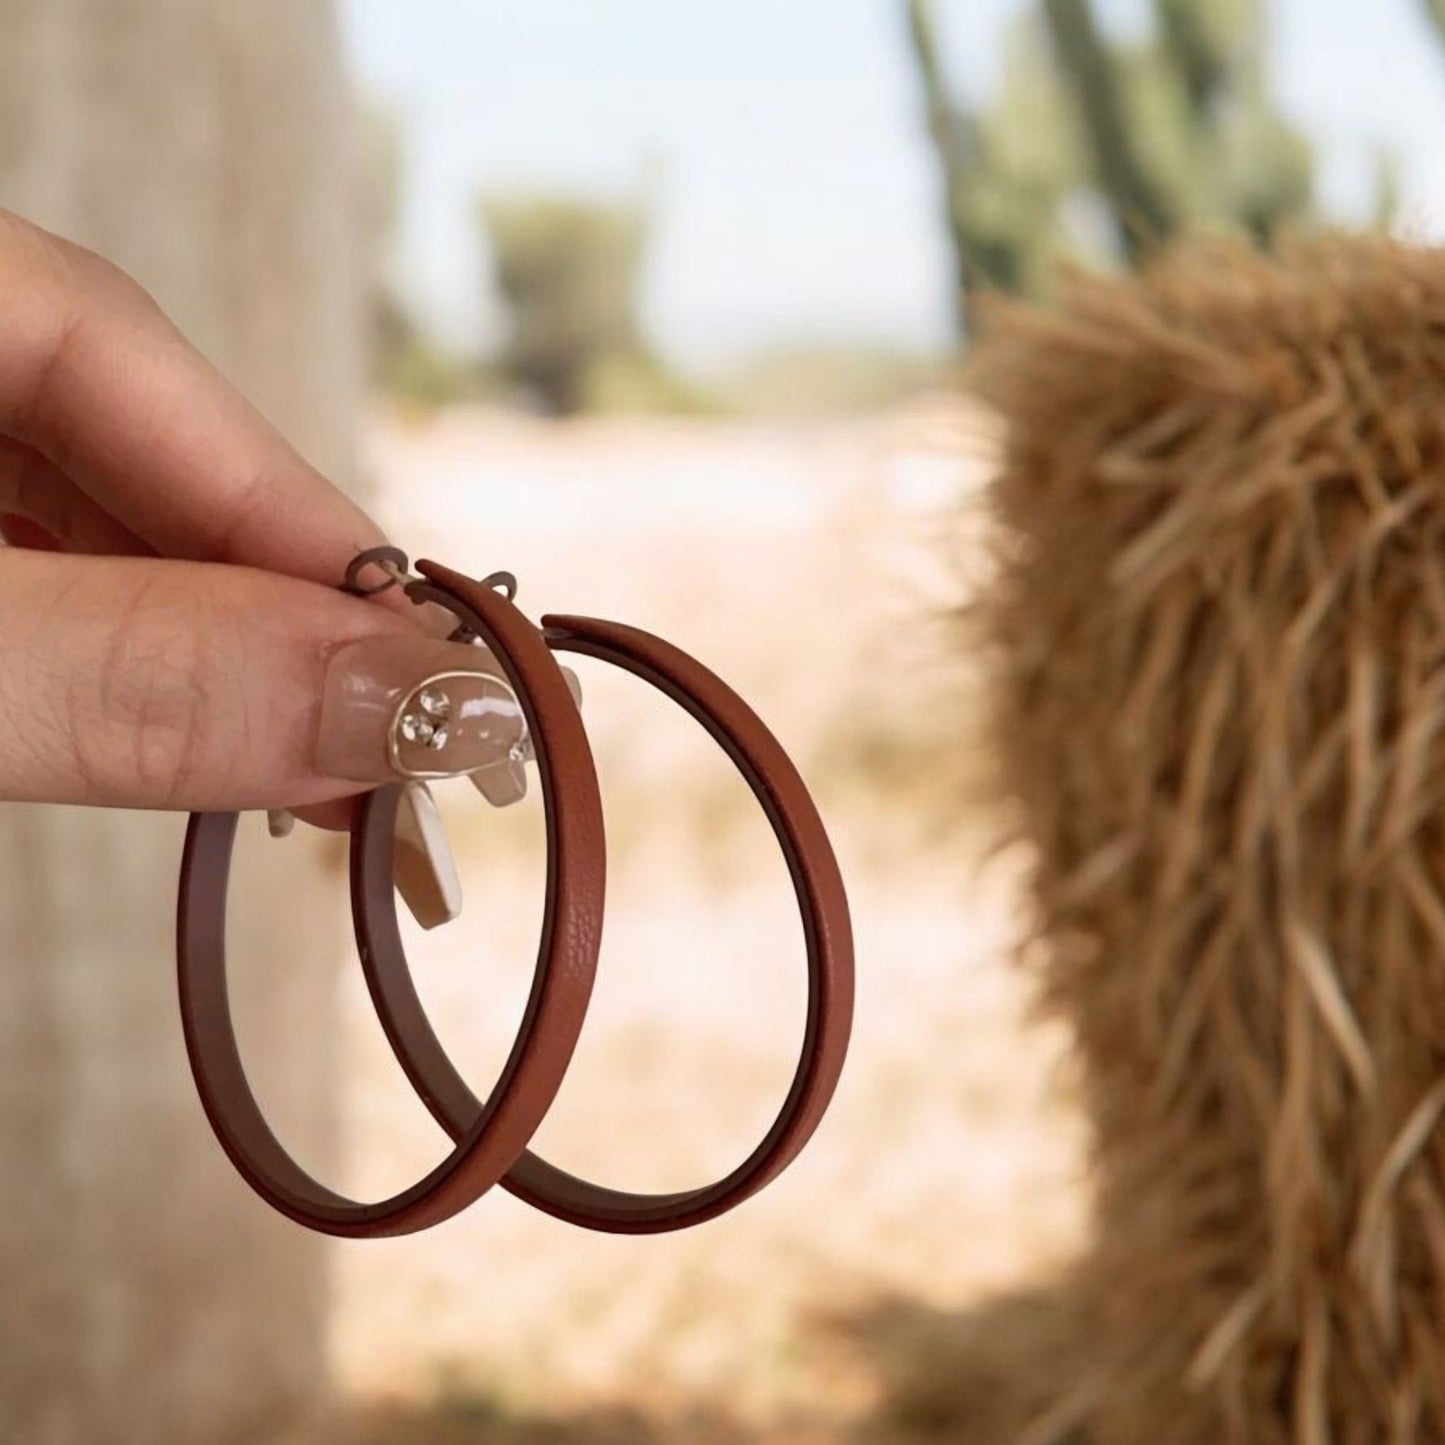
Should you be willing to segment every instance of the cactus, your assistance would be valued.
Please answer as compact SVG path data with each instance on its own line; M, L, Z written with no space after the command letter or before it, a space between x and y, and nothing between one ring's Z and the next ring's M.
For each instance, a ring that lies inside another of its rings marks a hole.
M1052 86L1038 24L1028 15L1011 33L997 96L988 113L970 110L956 98L943 71L933 0L908 0L908 32L924 90L928 128L943 174L946 220L956 257L958 321L965 335L977 326L977 297L987 290L1034 294L1046 285L1051 261L1064 251L1060 209L1077 172L1077 155L1056 87Z
M968 330L975 291L993 268L990 257L976 247L967 198L970 176L979 160L976 118L953 98L942 71L932 0L907 0L908 31L924 93L929 134L938 156L943 176L946 220L953 246L957 273L955 299L961 328Z
M1139 155L1128 104L1114 58L1096 26L1089 0L1044 0L1043 7L1061 70L1073 96L1084 133L1091 146L1094 177L1113 211L1122 249L1131 260L1137 260L1149 246L1173 233L1177 222L1167 198Z
M1098 26L1090 0L1043 0L1026 12L1005 58L1001 84L988 110L967 109L953 97L945 79L931 0L907 0L910 33L927 103L929 127L946 181L948 216L966 299L986 286L1036 295L1048 289L1052 261L1062 254L1097 260L1087 235L1069 233L1080 195L1101 202L1113 232L1109 259L1135 265L1153 248L1188 227L1231 231L1269 248L1283 231L1308 229L1315 215L1311 148L1275 107L1264 70L1263 0L1152 0L1153 30L1143 42L1112 43ZM1392 157L1383 154L1376 172L1381 223L1392 214L1396 187ZM1445 0L1425 1L1445 37Z
M1269 247L1282 230L1307 226L1313 214L1313 161L1305 138L1282 118L1271 101L1263 61L1265 50L1263 14L1258 0L1155 0L1159 59L1178 98L1178 122L1185 139L1186 164L1195 179L1195 203L1185 212L1191 222L1240 230L1261 246Z
M1224 0L1224 5L1202 6L1192 0L1155 0L1154 9L1161 51L1178 74L1192 114L1201 125L1215 115L1220 96L1227 88L1231 65L1231 40L1228 11L1241 8L1232 0Z

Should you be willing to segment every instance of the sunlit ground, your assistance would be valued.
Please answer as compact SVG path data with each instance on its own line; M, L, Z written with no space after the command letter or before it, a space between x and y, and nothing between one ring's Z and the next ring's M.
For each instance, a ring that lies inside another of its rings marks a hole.
M1083 1214L1079 1141L1055 1033L1028 1023L1025 981L1010 965L1016 859L984 857L1000 823L981 797L987 769L976 740L976 690L946 615L964 593L981 524L970 512L986 441L948 402L926 402L874 420L797 424L650 421L561 423L461 412L426 423L378 422L368 444L386 523L400 544L479 574L504 566L520 575L523 607L617 616L669 635L727 676L770 721L814 785L850 883L860 970L854 1049L835 1106L809 1150L772 1189L724 1220L676 1237L614 1238L569 1229L496 1192L458 1220L417 1238L336 1250L334 1353L339 1379L360 1417L336 1426L335 1440L881 1439L928 1427L952 1367L947 1332L995 1296L1051 1279L1079 1246ZM725 1173L756 1144L785 1093L799 1040L804 996L801 938L781 857L740 782L695 726L637 682L580 664L609 817L610 882L606 940L595 1001L575 1064L535 1147L561 1164L615 1185L675 1190ZM441 790L468 889L464 918L437 934L411 937L418 974L441 1033L479 1091L497 1073L521 1012L541 909L540 811L534 800L497 814L462 782ZM442 1140L394 1067L358 982L348 979L349 1187L372 1194L404 1183L442 1154Z

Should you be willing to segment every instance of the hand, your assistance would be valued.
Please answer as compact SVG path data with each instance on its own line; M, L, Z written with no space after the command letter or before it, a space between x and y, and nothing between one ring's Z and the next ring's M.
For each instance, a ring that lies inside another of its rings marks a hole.
M299 806L350 795L388 777L387 742L393 705L431 672L476 666L477 652L426 637L413 616L335 590L355 552L384 540L375 524L299 456L175 329L144 290L109 263L0 210L0 528L10 546L0 547L0 799L201 810ZM446 766L475 766L464 739Z

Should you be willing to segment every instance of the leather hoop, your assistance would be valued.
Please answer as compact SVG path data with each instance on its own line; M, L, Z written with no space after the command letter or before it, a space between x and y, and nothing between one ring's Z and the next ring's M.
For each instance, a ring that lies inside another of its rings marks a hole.
M512 1194L564 1221L605 1232L639 1234L681 1229L717 1217L757 1192L793 1160L821 1121L841 1073L851 1028L854 986L852 933L844 885L823 824L800 776L776 739L743 700L703 665L662 639L622 624L575 617L544 617L547 642L555 650L587 654L626 670L658 689L698 720L735 764L763 808L785 854L804 924L809 982L806 1031L802 1052L786 1101L766 1137L740 1166L711 1186L669 1194L637 1194L601 1187L573 1176L526 1151L502 1181ZM467 1138L492 1108L476 1099L440 1045L416 993L399 932L391 876L392 829L379 813L353 836L354 919L368 985L391 1046L413 1086L451 1138Z
M486 1108L472 1107L451 1154L411 1188L374 1204L354 1202L316 1182L292 1159L272 1133L253 1095L240 1057L227 997L225 939L227 881L238 814L192 814L183 855L178 916L178 958L182 1023L193 1074L209 1122L236 1168L263 1199L296 1222L324 1233L350 1237L392 1236L431 1227L468 1206L499 1181L524 1150L555 1096L574 1050L589 1002L600 941L605 885L605 847L600 799L589 743L565 680L541 633L500 592L433 564L418 565L430 583L409 583L408 596L447 607L490 645L516 691L536 749L548 833L547 898L536 972L519 1034ZM386 786L364 800L353 833L353 902L391 896L390 844L400 789ZM383 836L389 841L384 859L374 840ZM371 848L358 849L357 838L372 840Z

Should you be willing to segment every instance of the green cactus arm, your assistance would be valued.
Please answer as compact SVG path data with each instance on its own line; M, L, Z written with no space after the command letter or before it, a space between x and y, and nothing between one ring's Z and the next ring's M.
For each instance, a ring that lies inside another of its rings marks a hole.
M1163 54L1178 76L1188 103L1189 109L1197 124L1208 124L1229 79L1229 59L1220 43L1219 27L1210 23L1212 18L1196 0L1154 0L1153 8Z
M1061 69L1073 94L1081 126L1093 154L1096 177L1112 211L1121 244L1131 260L1136 260L1176 230L1175 216L1135 148L1114 63L1087 0L1044 0L1044 11Z
M976 121L955 98L943 71L933 0L906 0L909 37L924 94L928 130L943 173L946 217L956 266L956 301L960 329L968 331L978 283L968 204L969 175L978 163L979 139Z

